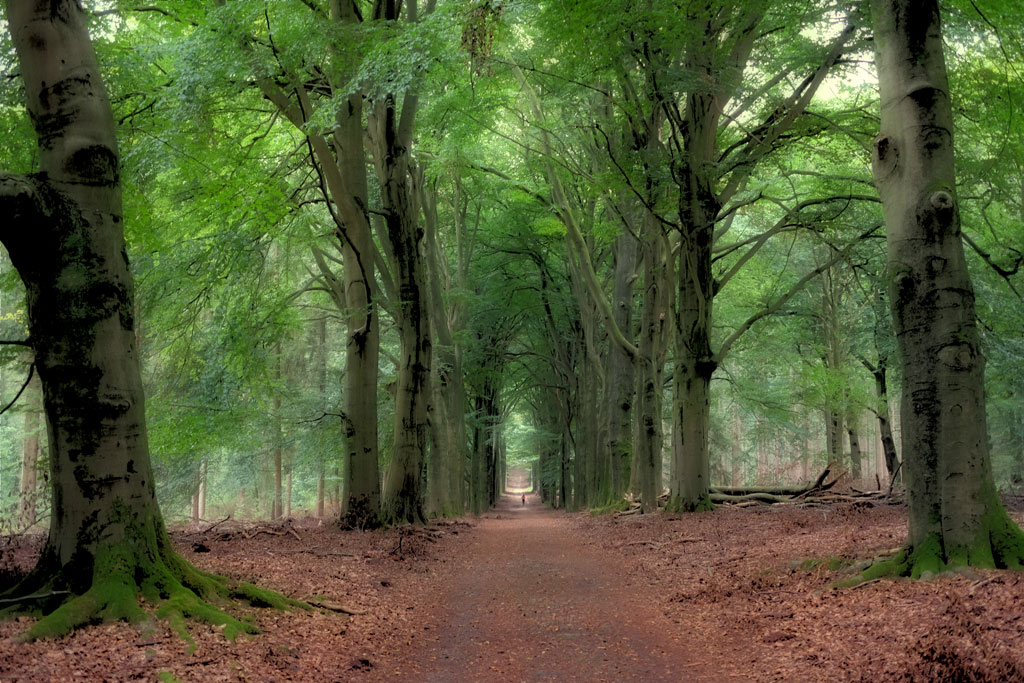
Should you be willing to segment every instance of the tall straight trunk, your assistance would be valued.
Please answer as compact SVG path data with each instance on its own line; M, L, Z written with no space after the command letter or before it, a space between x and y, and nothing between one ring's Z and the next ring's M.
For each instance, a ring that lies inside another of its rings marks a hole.
M822 289L821 310L823 352L822 361L830 377L840 381L843 363L841 328L839 315L842 293L833 269L829 268L822 273L821 280ZM831 385L826 389L824 413L826 434L826 447L828 462L838 464L843 462L843 408L847 391L836 389Z
M880 356L877 365L866 364L874 377L876 397L878 401L876 414L887 474L891 482L898 473L899 460L889 416L890 412L888 398L887 373L887 358Z
M596 482L594 475L596 467L596 450L598 439L598 409L600 402L597 373L594 362L589 353L582 353L575 411L578 416L575 426L574 473L574 509L584 509L591 504ZM586 341L580 340L585 345Z
M572 453L571 444L571 432L568 425L563 425L560 447L560 471L558 495L559 501L559 506L563 509L569 509L572 504L572 492L573 488L571 464L571 457Z
M38 481L38 473L41 450L40 439L41 424L39 407L38 407L40 384L37 374L33 370L33 375L28 384L23 400L26 406L24 415L21 472L19 491L18 518L20 527L27 529L37 521Z
M423 210L425 231L425 259L428 266L430 320L438 342L434 346L434 398L431 417L432 447L428 480L431 502L431 513L443 516L457 516L463 513L465 502L466 420L466 396L461 347L454 333L460 327L465 304L460 300L446 306L442 279L448 268L440 243L436 193L424 180L422 169L413 174L416 192ZM455 281L445 277L449 287L465 287L468 274L463 233L464 211L461 199L461 185L456 181L456 198L452 205L457 257Z
M320 400L321 411L326 415L327 411L327 345L326 316L322 316L317 322L314 332L314 344L316 363L316 375ZM318 452L317 459L317 480L316 515L318 519L323 519L325 515L326 462L323 452Z
M432 338L430 329L427 274L422 247L423 234L417 216L418 210L412 194L409 160L413 119L416 107L416 96L407 93L402 109L400 122L394 99L388 95L375 116L376 130L373 136L385 223L397 277L396 325L400 346L395 408L393 454L384 486L381 515L386 523L424 521L421 481L428 440L428 404L431 399Z
M341 505L341 525L350 528L367 528L379 524L381 497L380 472L378 460L377 400L379 340L379 309L374 297L374 243L367 213L368 199L366 163L363 149L362 98L357 94L349 96L347 107L339 107L333 139L337 150L338 188L332 190L332 196L339 205L341 253L344 266L343 301L345 305L346 335L344 386L344 451L345 495Z
M191 522L195 523L200 520L199 505L199 483L198 472L194 483L195 485L190 500L190 513L189 517Z
M838 409L832 407L824 409L826 454L829 462L840 462L842 453L842 420Z
M208 469L207 458L203 457L200 462L199 477L199 483L197 495L198 501L198 517L201 521L206 518L207 497L207 475Z
M732 412L732 437L730 465L730 485L735 487L742 486L742 462L743 456L742 439L743 435L742 428L742 419L738 405L734 404Z
M496 423L492 430L492 435L491 439L493 448L494 475L491 484L491 502L492 506L496 504L504 490L505 473L504 462L504 444L500 428L500 423Z
M11 592L24 598L13 600L46 613L25 636L29 638L60 635L94 621L120 619L142 621L151 617L136 601L140 592L153 603L164 604L163 614L203 614L205 618L222 617L230 635L246 627L201 600L228 591L219 578L199 573L173 552L156 500L145 422L144 399L134 328L134 293L124 237L116 126L87 31L87 18L80 4L65 0L9 1L6 16L25 88L27 110L37 134L40 172L29 176L0 175L0 213L5 217L0 237L26 287L28 326L41 383L48 430L52 499L49 533L35 569Z
M493 412L491 380L486 379L480 394L475 398L474 404L476 417L474 429L474 443L473 454L470 470L470 507L473 514L477 515L482 514L489 506L491 485L488 477L491 447Z
M292 497L293 473L290 466L286 474L285 495L284 518L292 518Z
M903 377L902 421L904 462L907 472L909 527L906 556L896 559L896 569L915 575L957 565L1024 569L1024 535L1005 513L994 486L989 460L984 393L984 363L977 332L974 296L961 241L959 204L954 173L953 123L937 0L873 0L872 6L881 103L881 129L874 146L873 171L882 202L887 232L890 300Z
M638 350L636 365L635 448L630 488L639 495L642 511L647 512L657 511L657 498L661 491L662 449L664 438L662 424L663 378L667 336L671 318L668 308L671 269L669 265L670 249L661 228L653 217L645 213L642 225L641 258L643 277L643 290Z
M856 415L851 412L847 416L846 425L850 448L851 475L854 480L860 482L863 476L862 457L858 433L858 423Z
M323 519L325 515L325 469L321 460L319 467L317 486L316 509L316 517L319 519Z
M299 78L291 94L270 78L259 78L258 84L262 92L293 125L305 135L312 152L317 172L332 203L328 207L335 222L335 236L343 264L343 277L340 282L314 248L314 255L335 304L345 317L346 325L343 425L344 455L341 467L345 480L344 500L340 500L340 525L350 528L365 528L379 525L381 487L378 460L377 399L379 340L379 315L376 286L375 247L368 213L369 203L366 156L364 151L363 94L354 91L345 98L344 105L335 108L334 127L328 136L309 131L309 117L313 114L310 96ZM351 28L363 19L355 4L341 0L330 0L331 22ZM337 76L338 89L346 85L352 74L346 71ZM334 489L340 489L340 477Z
M708 446L710 418L710 382L717 365L710 344L714 289L711 255L715 221L721 206L712 190L707 163L713 153L716 119L712 115L715 105L708 95L694 94L689 97L690 127L680 198L680 215L684 223L677 276L677 308L673 384L673 416L676 438L673 445L673 477L668 509L680 511L696 511L710 508L710 466Z
M628 489L630 468L633 451L632 428L633 407L635 391L635 375L633 359L621 346L610 340L607 353L608 365L605 398L608 427L608 436L606 448L607 460L603 465L608 470L606 475L610 480L610 491L604 503L619 499ZM637 256L637 241L632 234L623 233L616 239L612 305L615 323L628 334L632 331L633 285Z
M281 426L281 403L282 363L280 343L275 344L275 360L274 377L276 385L274 392L272 415L274 442L272 461L273 485L271 512L271 519L276 520L281 518L283 510L282 496L283 492L283 434Z

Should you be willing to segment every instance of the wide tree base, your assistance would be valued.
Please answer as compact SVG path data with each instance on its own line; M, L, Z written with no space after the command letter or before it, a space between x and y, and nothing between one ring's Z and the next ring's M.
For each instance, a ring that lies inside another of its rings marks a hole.
M9 593L11 606L0 612L2 616L29 614L41 617L20 639L24 641L63 636L78 628L97 623L122 620L134 624L146 624L154 618L167 620L175 631L194 648L195 644L186 627L188 620L204 622L222 629L225 636L232 640L242 633L255 634L259 630L252 624L232 617L222 609L237 600L258 607L311 609L308 605L273 592L197 569L174 552L165 533L149 534L149 543L124 542L105 546L91 555L82 552L61 568L45 552L35 569Z
M971 545L945 548L939 534L929 535L923 542L912 548L903 548L891 558L877 562L856 577L839 583L838 587L848 587L880 578L893 577L927 578L944 572L963 568L1024 570L1024 533L1008 516L1000 505L985 517Z
M709 493L705 493L695 498L689 498L682 496L673 496L668 499L664 508L666 512L673 513L704 512L714 510L715 506Z

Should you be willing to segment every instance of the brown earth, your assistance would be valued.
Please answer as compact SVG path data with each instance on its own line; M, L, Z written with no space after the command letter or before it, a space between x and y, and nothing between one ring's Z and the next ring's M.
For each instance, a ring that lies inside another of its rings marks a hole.
M195 651L163 625L148 633L124 624L99 625L58 640L21 644L11 638L29 625L27 617L0 624L0 680L49 681L497 681L1024 681L1024 582L1016 572L974 571L924 581L884 580L845 590L830 587L876 555L899 545L905 532L905 508L886 505L720 509L708 514L602 517L549 511L530 498L524 508L517 495L483 518L443 522L424 528L370 532L342 532L312 520L260 527L225 524L178 530L172 535L181 553L201 567L360 614L348 615L323 609L290 613L234 607L232 613L253 619L264 632L230 643L216 629L194 623ZM0 568L31 566L40 538L0 538Z

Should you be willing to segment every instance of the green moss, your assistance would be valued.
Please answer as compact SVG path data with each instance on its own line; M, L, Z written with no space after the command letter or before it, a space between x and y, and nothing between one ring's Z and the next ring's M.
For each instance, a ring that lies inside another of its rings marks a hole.
M878 561L853 578L833 584L837 587L852 587L865 582L887 577L910 577L914 579L927 578L945 571L948 567L942 556L942 546L937 534L932 534L912 550L902 549L890 558Z
M183 683L171 672L161 672L157 675L157 679L163 683Z
M946 569L947 565L943 556L942 544L938 534L933 533L926 537L924 541L914 548L907 559L909 575L913 579L924 578L940 573ZM901 574L906 575L905 569Z
M711 511L715 509L715 505L711 500L709 492L704 492L698 497L696 501L688 500L684 496L674 495L670 497L665 507L665 511L671 513L702 512Z
M833 586L837 588L846 588L853 587L866 582L889 576L903 576L908 565L906 550L901 550L891 558L874 563L863 572L852 578L837 582Z
M253 606L286 609L298 607L310 609L306 604L248 584L232 582L225 578L196 569L174 552L158 517L154 516L133 536L120 543L102 546L92 554L82 552L48 581L47 587L68 585L72 579L88 587L83 594L72 596L40 619L21 639L26 640L62 636L77 628L98 622L121 620L133 623L149 622L150 617L139 603L139 596L156 606L155 617L167 620L193 651L196 646L187 629L188 620L205 622L223 630L225 636L232 640L242 633L253 634L259 632L255 626L230 616L220 608L232 599L241 599Z
M813 571L822 567L829 571L839 571L851 565L853 559L835 556L831 556L826 558L810 558L804 561L799 565L799 569L806 571Z
M591 508L590 511L591 516L602 516L619 512L626 511L629 507L629 502L623 498L603 506Z
M992 557L992 562L994 567L1018 570L1024 570L1024 533L1017 524L1010 519L1000 501L994 487L989 492L990 499L987 506L987 513L983 520L986 544Z

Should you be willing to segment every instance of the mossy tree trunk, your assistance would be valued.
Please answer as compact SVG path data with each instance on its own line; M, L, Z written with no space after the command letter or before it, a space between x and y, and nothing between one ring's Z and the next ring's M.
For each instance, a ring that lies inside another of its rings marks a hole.
M993 484L988 453L984 393L984 363L977 334L974 296L961 242L959 205L954 175L953 124L937 0L873 0L872 7L881 101L881 131L875 141L873 169L884 211L888 240L891 307L903 374L902 423L910 521L906 552L894 561L896 571L913 575L959 565L1022 568L1024 536L1004 511Z
M209 606L204 599L231 592L222 579L196 571L173 552L157 505L146 433L143 393L134 330L133 284L124 244L119 160L114 121L80 5L69 0L7 1L7 18L26 90L27 108L38 137L40 172L29 176L0 175L0 210L7 219L0 236L26 286L29 333L43 390L43 403L48 429L53 498L49 535L36 567L14 591L21 605L40 609L46 615L25 635L30 638L62 634L80 625L106 619L141 620L147 616L136 600L139 594L162 606L157 613L176 619L191 615L227 625L229 633L252 629Z

